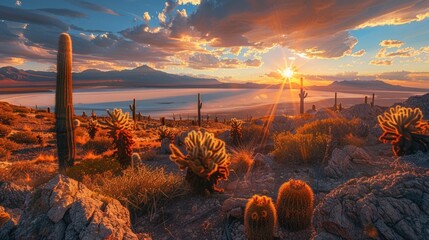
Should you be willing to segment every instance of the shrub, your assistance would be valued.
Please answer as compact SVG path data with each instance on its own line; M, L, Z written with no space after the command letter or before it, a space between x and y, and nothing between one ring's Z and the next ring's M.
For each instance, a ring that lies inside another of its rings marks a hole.
M304 182L300 180L294 180L292 179L282 185L279 190L276 204L277 210L277 214L280 226L284 227L291 231L296 231L304 229L308 227L311 223L313 213L313 209L314 195L311 187Z
M204 134L200 131L191 131L185 139L185 144L187 153L186 157L174 144L170 144L170 148L172 152L170 159L176 163L181 170L187 170L186 179L195 192L202 193L222 192L224 190L214 187L221 179L227 179L229 175L229 171L228 167L230 163L229 157L226 153L225 144L222 140L216 139L212 133L205 132Z
M88 133L85 128L80 127L76 127L74 133L74 138L76 143L82 145L86 144L90 138Z
M166 138L170 140L170 142L173 142L174 138L174 131L170 128L169 128L164 125L162 126L160 126L157 131L158 131L158 140L161 141Z
M396 108L390 108L390 110L382 115L378 115L378 121L380 126L384 132L379 139L385 143L390 142L392 145L392 149L395 155L398 156L406 155L415 153L420 150L426 152L429 148L429 135L424 134L429 127L428 122L424 121L422 111L418 108L415 109L402 107L397 104Z
M255 195L250 199L249 199L246 205L244 215L244 225L246 234L249 240L272 240L274 233L274 229L277 219L275 207L272 201L272 199L266 196L261 196Z
M329 137L326 135L303 134L279 133L274 136L274 145L275 150L273 152L275 159L280 162L314 163L318 163L322 161L324 156L328 141Z
M44 164L36 164L32 161L17 161L19 162L14 162L6 168L0 168L0 181L4 181L13 182L17 184L24 184L29 185L34 187L39 185L45 182L50 179L55 175L57 171L55 167L51 164L48 165Z
M243 122L242 121L235 118L232 118L230 124L231 129L230 131L230 135L233 141L233 145L236 146L236 147L241 145L242 143L242 136L243 138L242 130L242 126Z
M264 128L265 127L253 124L252 125L244 127L243 128L243 135L242 140L243 138L243 144L248 145L255 145L259 144L262 139L262 138L264 135ZM269 133L268 131L267 134Z
M67 169L67 176L68 176L82 182L84 176L87 175L92 176L106 172L110 172L116 175L120 174L121 170L121 166L117 162L110 158L100 158L98 159L84 160L70 168Z
M19 145L18 144L14 142L4 138L0 138L0 159L6 158L10 157L12 151L19 149Z
M117 176L112 175L110 172L92 177L88 175L84 177L83 183L92 190L99 193L119 200L122 204L126 206L133 212L141 213L147 211L151 214L155 214L158 209L172 200L187 193L187 189L180 175L172 173L166 173L164 168L152 168L144 166L133 170L129 168L123 171L121 175Z
M37 144L38 142L37 136L35 133L29 132L16 132L12 134L7 138L17 143L24 144Z
M6 137L12 130L11 128L5 125L1 124L0 125L0 137Z
M230 169L233 169L235 173L240 176L244 176L248 171L254 160L253 157L253 150L251 150L243 148L238 148L240 149L235 149L233 150L230 158L231 162Z
M0 114L0 123L3 124L8 125L12 125L14 121L18 120L17 119L17 116L10 112L5 112L1 111Z
M90 140L86 142L83 146L83 150L87 152L92 152L96 154L101 154L105 152L112 146L112 142L109 138L105 137L98 137L93 140Z
M343 118L329 118L327 119L317 120L299 127L296 131L297 134L310 134L321 135L319 134L328 135L330 134L339 141L340 144L344 145L344 139L349 133L354 134L360 137L365 137L368 135L368 131L364 131L369 127L363 124L362 120L357 118L350 120Z
M52 163L56 161L56 157L54 155L50 154L40 154L34 159L34 163L36 164L47 163Z

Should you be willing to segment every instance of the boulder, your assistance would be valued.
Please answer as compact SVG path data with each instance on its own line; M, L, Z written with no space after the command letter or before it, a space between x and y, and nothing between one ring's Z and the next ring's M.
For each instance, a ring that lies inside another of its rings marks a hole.
M31 191L31 187L14 184L15 183L3 182L5 183L0 183L0 205L4 206L4 207L12 209L17 208L23 209L25 201L27 196L30 192Z
M246 206L248 199L244 198L238 198L232 197L225 200L222 206L222 212L228 216L228 215L238 219L243 219L245 206Z
M348 176L349 173L354 173L353 171L356 165L371 164L371 156L363 149L352 145L348 145L341 149L337 148L333 150L331 158L328 161L328 165L324 169L325 176L336 179L343 177Z
M132 232L131 227L129 211L124 207L117 200L103 196L91 191L81 183L62 175L57 175L49 182L36 188L26 203L26 207L15 232L16 239L137 239L137 236Z
M317 206L314 212L313 220L313 224L315 231L314 239L395 239L399 240L412 239L429 239L429 171L409 171L381 173L375 176L369 178L365 177L357 179L353 179L333 190L328 194L324 198Z

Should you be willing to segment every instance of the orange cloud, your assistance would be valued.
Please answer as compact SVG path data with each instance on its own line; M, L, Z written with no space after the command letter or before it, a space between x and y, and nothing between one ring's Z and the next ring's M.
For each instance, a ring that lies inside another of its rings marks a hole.
M381 41L379 45L383 47L392 48L400 48L404 43L403 41L395 40L384 40L382 41Z
M356 57L360 57L366 54L366 51L363 49L360 50L351 54L351 56Z
M393 62L393 60L371 60L370 63L372 65L384 66L391 65Z

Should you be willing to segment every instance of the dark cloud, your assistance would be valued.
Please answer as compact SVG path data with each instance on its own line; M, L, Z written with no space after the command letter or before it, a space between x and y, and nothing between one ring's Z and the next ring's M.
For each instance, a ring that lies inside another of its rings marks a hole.
M97 30L95 29L88 29L82 28L72 24L71 26L70 24L70 29L71 29L84 32L97 33L105 33L110 31Z
M203 0L195 13L190 16L190 24L201 33L201 37L212 42L212 46L224 47L247 46L262 48L270 47L277 44L288 47L309 57L320 58L336 58L351 54L353 47L357 44L357 40L350 35L349 31L358 28L389 24L402 24L412 21L421 20L422 15L428 12L429 2L418 0L402 1L380 0L343 1L327 0L297 1L262 0Z
M42 8L44 9L37 9L40 11L47 12L55 15L68 17L75 18L83 18L87 15L81 12L68 9L47 8Z
M81 0L69 0L69 1L74 3L80 6L80 7L94 11L105 13L107 14L119 16L119 14L111 9L105 7L97 4Z
M19 36L11 31L8 27L6 23L4 22L0 22L0 42L7 42L17 40L19 39Z
M67 31L69 27L67 24L56 18L51 16L45 15L42 13L37 12L20 8L15 8L3 6L0 5L0 19L5 20L16 22L34 24L53 27L60 29L63 31Z

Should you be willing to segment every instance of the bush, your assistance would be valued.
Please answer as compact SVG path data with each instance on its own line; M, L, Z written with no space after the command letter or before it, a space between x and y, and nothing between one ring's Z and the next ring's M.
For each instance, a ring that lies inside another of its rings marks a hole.
M12 130L11 128L5 125L1 124L0 125L0 137L4 137L8 135Z
M12 125L14 121L18 120L17 119L17 116L10 112L0 112L0 123L3 124L8 125Z
M247 149L241 148L239 149L233 150L231 155L230 156L231 166L230 164L230 169L233 169L235 173L240 176L244 176L247 172L252 164L254 160L253 157L253 151Z
M86 129L82 127L76 127L74 133L75 142L78 144L83 145L87 143L90 138L88 133Z
M259 144L262 139L262 138L264 135L264 127L262 126L251 124L253 125L243 127L243 144L246 145L255 145ZM269 134L269 132L266 133Z
M37 144L38 142L37 136L35 133L29 132L16 132L12 134L7 138L17 143L24 144Z
M17 184L26 184L35 187L49 180L55 175L57 171L53 165L40 164L36 164L32 161L18 161L20 162L15 162L10 165L6 168L0 168L0 181L4 181L13 182Z
M344 139L348 134L352 134L356 135L360 137L365 137L368 135L368 131L364 131L367 126L361 120L356 118L351 120L348 120L344 118L330 118L328 119L324 119L315 121L304 125L296 130L296 134L304 134L327 135L331 134L338 140L340 144L344 144Z
M320 163L323 159L329 137L323 134L300 134L302 133L292 134L288 132L286 133L280 133L275 135L274 138L275 149L273 152L275 159L280 162L294 162L315 163Z
M129 168L123 171L122 175L118 176L114 176L108 172L104 174L95 176L96 177L85 176L83 182L90 189L101 194L117 199L125 206L135 213L149 212L151 214L155 214L158 208L164 205L175 198L186 194L188 190L185 185L180 174L168 173L165 172L164 168L152 168L143 166L143 167L133 170Z
M112 173L116 175L120 174L121 170L119 163L110 158L100 158L98 159L84 160L72 167L67 169L67 176L68 176L75 179L79 181L82 181L84 176L87 175L92 176L110 171Z
M0 138L0 159L7 158L11 155L11 152L17 150L19 147L20 146L16 143L4 138Z
M101 154L105 152L112 146L112 142L109 138L105 137L99 137L92 140L90 140L86 142L83 146L83 150L87 152L92 152L95 154Z

